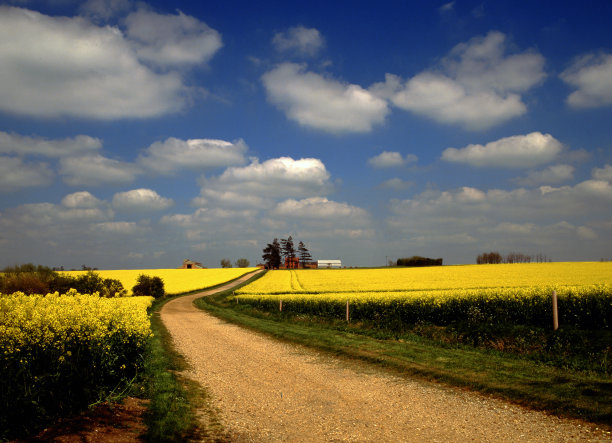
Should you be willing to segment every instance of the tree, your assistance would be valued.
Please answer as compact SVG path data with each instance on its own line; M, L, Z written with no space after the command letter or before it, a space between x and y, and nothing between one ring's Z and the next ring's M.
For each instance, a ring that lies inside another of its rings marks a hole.
M308 264L312 261L312 257L309 251L306 247L302 241L300 241L298 245L298 250L300 262L304 265Z
M231 268L232 266L231 262L229 259L225 258L223 260L222 258L220 263L222 268Z
M282 250L282 254L286 260L287 258L291 259L295 258L296 254L296 252L293 241L292 236L290 236L286 239L281 239Z
M241 268L245 268L250 266L250 263L248 259L244 258L239 258L235 263L236 267Z
M137 284L133 287L132 291L134 296L151 296L155 298L159 298L164 296L165 292L163 280L157 276L150 276L142 274L137 277Z
M277 238L275 238L272 243L268 243L265 249L263 249L263 253L262 257L266 264L266 268L271 269L279 269L281 262L281 247Z

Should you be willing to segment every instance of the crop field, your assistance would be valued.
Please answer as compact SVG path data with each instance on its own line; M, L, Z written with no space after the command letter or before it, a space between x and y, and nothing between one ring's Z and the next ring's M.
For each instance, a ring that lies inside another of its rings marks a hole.
M458 319L495 323L509 322L542 327L550 324L552 316L551 298L553 290L558 293L560 322L582 328L612 328L612 262L581 262L573 263L513 264L453 266L418 268L345 269L341 270L293 270L268 272L265 276L236 292L239 302L266 311L279 311L281 299L283 312L314 315L332 318L343 318L349 301L351 320L375 322L379 326L387 327L424 322L446 325Z
M164 283L164 288L167 294L178 294L211 287L232 280L256 269L257 268L220 268L218 269L149 269L127 270L100 270L94 271L105 279L116 279L120 281L125 289L131 294L131 289L136 283L137 277L142 274L160 277ZM72 276L78 276L86 273L88 271L66 271L62 273Z
M123 380L128 380L141 370L148 340L151 334L150 323L147 310L153 301L153 297L105 298L94 295L83 295L71 290L68 294L26 295L21 293L9 294L0 294L0 385L2 396L0 403L0 432L10 429L14 432L20 432L13 427L21 422L23 426L33 426L43 417L69 412L95 402L101 393L110 391ZM29 421L24 422L23 417L28 417ZM7 436L0 434L0 440Z

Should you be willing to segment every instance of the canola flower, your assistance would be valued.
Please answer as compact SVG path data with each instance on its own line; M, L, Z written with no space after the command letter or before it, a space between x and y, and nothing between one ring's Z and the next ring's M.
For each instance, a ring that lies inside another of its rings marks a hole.
M545 327L549 325L552 316L551 297L553 291L558 291L560 320L563 324L591 328L612 328L612 263L593 263L564 263L456 266L420 268L360 269L334 270L296 270L268 272L265 276L236 292L239 302L266 311L279 311L281 299L283 311L332 318L344 318L346 301L350 302L351 319L373 322L380 326L393 326L423 322L445 325L457 320L498 323L507 322Z
M238 291L239 294L256 293L264 294L283 293L322 293L376 291L386 292L401 291L513 287L554 286L574 286L600 284L612 284L612 262L562 262L556 263L503 264L491 265L471 265L413 268L392 267L375 269L309 270L285 270L268 272L265 276Z
M103 278L118 279L131 296L131 290L136 283L138 276L142 274L150 276L156 276L162 278L166 294L178 294L206 288L218 285L237 278L256 269L252 267L250 268L230 268L208 269L151 269L129 270L99 270L95 271ZM65 271L64 274L75 276L84 274L88 271Z
M53 416L60 411L71 411L85 406L97 400L101 392L109 392L124 380L129 380L142 368L148 340L151 335L150 322L147 310L153 301L153 297L109 298L79 294L72 290L65 294L27 295L22 293L0 294L0 412L0 431L21 422L23 417L27 417L33 423L45 416Z

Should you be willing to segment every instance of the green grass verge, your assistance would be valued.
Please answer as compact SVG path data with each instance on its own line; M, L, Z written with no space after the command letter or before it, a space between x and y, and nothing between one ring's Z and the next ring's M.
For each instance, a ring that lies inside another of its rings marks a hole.
M151 310L151 325L154 335L151 340L149 353L146 361L144 374L146 394L150 404L144 418L147 426L146 440L154 442L203 441L225 441L224 433L211 399L206 390L196 383L179 374L189 368L185 360L174 348L171 336L160 319L160 311L164 304L179 296L172 296L155 302Z
M369 330L316 322L308 318L290 317L256 311L246 306L231 304L225 299L233 291L228 291L216 295L197 300L196 305L216 316L236 324L265 333L276 338L302 344L341 357L366 361L403 376L435 381L484 393L519 404L563 416L578 418L610 426L612 422L612 380L608 375L592 372L563 369L516 355L490 350L479 349L464 345L449 345L414 334L409 333L397 338L383 338Z

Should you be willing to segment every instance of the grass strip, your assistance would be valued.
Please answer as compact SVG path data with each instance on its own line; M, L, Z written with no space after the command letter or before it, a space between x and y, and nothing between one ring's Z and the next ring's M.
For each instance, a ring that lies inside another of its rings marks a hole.
M226 441L224 433L209 394L203 387L179 374L189 368L186 361L174 348L171 336L161 320L160 311L164 304L179 296L172 296L156 301L151 309L151 325L154 335L151 341L149 354L145 365L146 395L150 400L145 418L147 427L146 440L154 442L205 441Z
M562 416L578 418L610 426L612 422L612 381L609 376L588 372L563 369L497 351L478 349L464 345L449 346L415 334L407 334L398 339L382 339L368 335L368 331L361 331L357 328L346 331L332 325L291 318L278 314L262 313L245 306L231 304L223 300L233 292L228 291L216 295L196 300L197 306L222 319L269 335L276 338L312 347L340 357L353 358L369 362L403 376L439 382L484 393L535 409L542 410Z

